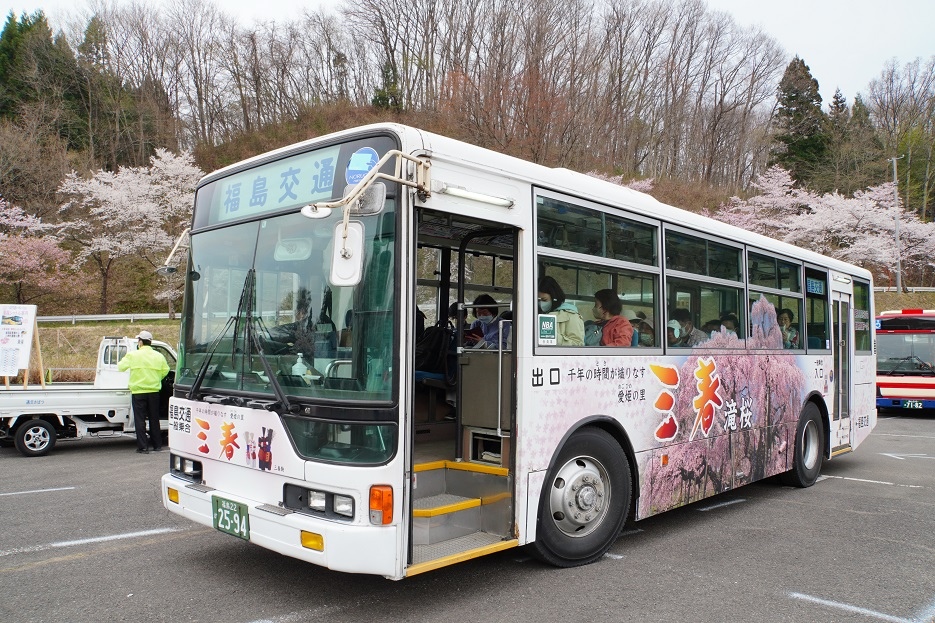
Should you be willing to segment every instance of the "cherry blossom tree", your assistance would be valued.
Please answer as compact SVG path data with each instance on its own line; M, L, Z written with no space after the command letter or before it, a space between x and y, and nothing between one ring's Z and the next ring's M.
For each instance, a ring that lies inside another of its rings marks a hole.
M733 198L716 213L705 214L725 222L868 268L878 277L892 274L898 258L920 282L926 270L932 267L930 259L935 253L935 224L921 222L914 213L905 211L896 201L892 181L857 191L848 197L836 192L820 195L796 186L789 172L775 165L761 175L753 185L760 192L748 199ZM898 221L898 246L896 231Z
M31 303L56 291L62 284L67 275L63 270L69 260L69 254L58 245L58 241L48 233L50 228L34 217L0 197L0 283L12 289L12 300L20 304Z
M153 199L162 211L162 228L174 241L183 235L191 220L195 186L204 173L194 162L192 154L185 152L177 155L163 149L156 149L149 171ZM163 286L155 292L155 299L167 301L170 316L174 314L174 303L182 297L184 281L184 271L178 269L176 273L163 277ZM170 260L177 269L185 262L186 255L183 251L187 246L185 238L176 253ZM156 265L162 265L164 261L165 252L157 260Z
M59 209L65 216L59 230L61 237L77 248L76 265L83 266L90 263L98 272L101 284L100 313L108 313L108 285L115 268L133 259L141 259L152 266L161 265L163 258L176 239L172 233L181 231L191 210L194 182L201 174L189 156L175 156L164 150L158 150L149 168L135 167L120 168L115 172L100 170L87 179L74 172L67 175L58 192L68 199ZM178 297L172 295L173 288L169 287L163 294L170 301Z
M589 176L629 188L638 192L649 193L653 190L655 183L654 178L636 179L625 181L623 175L613 176L608 175L595 170L585 173Z

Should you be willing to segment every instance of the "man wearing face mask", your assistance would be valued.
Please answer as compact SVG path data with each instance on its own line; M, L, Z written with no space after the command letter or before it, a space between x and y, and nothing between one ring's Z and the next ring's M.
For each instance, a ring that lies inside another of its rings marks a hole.
M489 294L481 294L474 300L473 305L490 305L494 307L474 307L474 314L477 318L472 324L468 333L479 337L474 347L484 347L494 349L498 348L498 336L501 345L505 350L508 346L508 339L511 323L505 321L502 336L499 330L499 323L496 319L498 312L497 303Z
M538 290L538 304L540 313L554 315L556 319L557 331L556 330L557 346L582 346L584 342L584 322L574 305L566 301L564 292L554 278L548 276L544 276L539 279Z

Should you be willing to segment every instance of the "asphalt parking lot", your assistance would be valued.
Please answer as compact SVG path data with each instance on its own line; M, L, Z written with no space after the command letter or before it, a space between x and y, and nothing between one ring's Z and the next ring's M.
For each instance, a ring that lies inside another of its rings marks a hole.
M591 566L562 570L545 566L516 549L398 582L334 573L271 552L168 514L159 503L159 478L167 469L168 453L136 455L132 438L63 442L47 457L27 459L11 448L0 448L0 621L222 621L226 622L367 621L672 621L880 621L918 623L935 620L935 414L882 414L874 433L857 451L824 464L822 480L808 490L790 489L771 479L629 526L606 557Z

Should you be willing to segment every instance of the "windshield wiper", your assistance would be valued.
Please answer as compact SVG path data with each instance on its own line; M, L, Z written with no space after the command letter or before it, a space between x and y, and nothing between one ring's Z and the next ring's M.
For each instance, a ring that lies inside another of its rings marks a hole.
M926 371L931 375L935 375L935 369L929 364L916 355L911 355L903 358L889 358L888 361L898 361L899 363L891 370L885 372L886 375L892 375L898 371L905 364L911 362L916 363L915 369L919 370Z
M254 351L259 357L266 375L279 403L285 411L290 412L292 407L265 354L256 328L264 328L262 320L259 316L254 317L252 311L255 286L255 269L249 269L245 286L245 294L247 299L245 307L246 311L245 341L249 341ZM274 410L276 403L265 406L269 410ZM241 313L238 309L238 318Z
M234 332L231 347L231 362L236 361L238 354L245 354L252 349L260 360L278 402L264 405L268 410L273 410L278 403L286 412L291 411L292 407L279 382L263 350L256 327L264 328L261 318L252 314L255 289L255 270L251 269L247 272L236 315L229 318L225 326L212 343L187 395L188 400L195 399L204 380L211 361L221 341L227 334L233 324ZM244 334L243 348L238 353L238 342L242 330ZM235 403L245 403L246 401L231 397ZM240 371L243 378L244 369L242 362ZM228 399L223 399L225 405ZM245 355L243 362L248 359Z
M212 359L221 341L228 331L232 324L234 324L235 318L231 317L223 328L215 338L211 344L186 396L190 400L194 400L203 382Z

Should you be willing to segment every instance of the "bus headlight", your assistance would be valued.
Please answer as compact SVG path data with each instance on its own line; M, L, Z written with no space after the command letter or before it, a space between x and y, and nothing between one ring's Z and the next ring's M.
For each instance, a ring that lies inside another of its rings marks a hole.
M346 496L336 494L334 497L334 512L337 514L352 518L354 514L354 507L353 498Z
M353 520L355 515L355 504L354 497L320 490L312 489L286 483L283 490L283 506L294 511L334 520Z
M323 513L326 511L326 494L321 491L310 490L308 498L308 507L313 511Z

